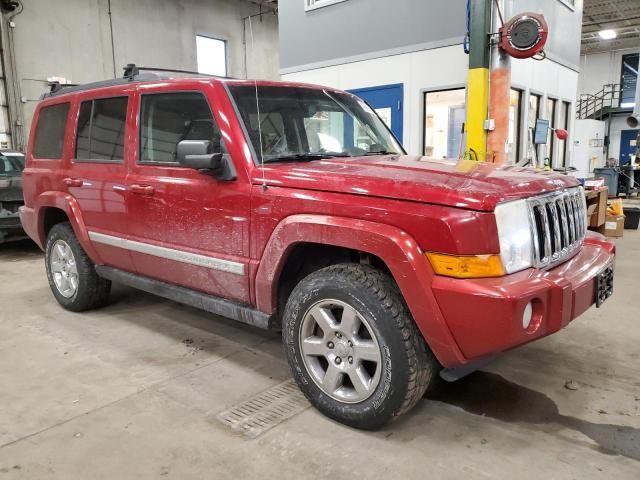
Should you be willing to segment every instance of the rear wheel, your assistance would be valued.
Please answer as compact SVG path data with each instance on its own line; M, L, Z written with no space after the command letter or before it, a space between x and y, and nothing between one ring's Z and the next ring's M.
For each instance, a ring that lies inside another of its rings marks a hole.
M109 295L111 282L98 276L93 264L77 240L71 226L68 222L54 225L48 235L45 252L45 260L48 280L53 294L60 305L69 310L77 312L99 307L105 304Z
M296 286L287 302L283 320L283 336L289 363L294 377L301 389L313 405L326 415L344 424L363 429L376 429L412 408L419 400L439 370L439 366L417 329L394 282L388 275L367 265L353 264L341 264L319 270L306 277Z

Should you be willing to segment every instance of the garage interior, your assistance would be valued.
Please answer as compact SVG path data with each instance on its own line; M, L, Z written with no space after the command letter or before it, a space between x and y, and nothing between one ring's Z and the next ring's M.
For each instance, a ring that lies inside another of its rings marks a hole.
M21 231L0 234L0 479L205 478L334 478L340 476L406 478L636 479L640 477L640 299L634 295L640 281L640 173L640 81L640 3L636 0L375 0L107 0L80 1L0 0L2 59L0 134L0 221L18 219L18 199L1 196L3 187L15 188L26 154L28 171L31 125L42 94L56 88L121 77L126 64L223 77L311 83L351 92L370 104L409 155L501 164L572 176L585 187L586 225L615 243L615 293L598 308L594 306L557 333L501 353L462 378L425 395L410 412L376 431L357 430L329 419L313 407L293 382L281 336L114 282L107 306L78 314L61 308L52 294L45 270L45 253ZM500 23L528 11L545 17L545 49L528 58L511 57L495 41ZM478 82L475 70L486 70L486 81Z

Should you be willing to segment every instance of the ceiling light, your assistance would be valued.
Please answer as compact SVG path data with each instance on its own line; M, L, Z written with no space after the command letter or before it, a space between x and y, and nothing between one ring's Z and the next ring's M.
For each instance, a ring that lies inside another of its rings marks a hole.
M607 29L598 32L598 34L601 38L605 40L609 40L613 39L617 37L617 34L615 30Z

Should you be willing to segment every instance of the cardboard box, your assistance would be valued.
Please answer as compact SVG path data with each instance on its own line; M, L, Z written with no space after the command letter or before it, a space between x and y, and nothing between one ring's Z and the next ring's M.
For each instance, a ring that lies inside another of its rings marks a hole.
M598 231L608 237L622 237L624 233L624 225L625 215L610 216L612 215L606 215L604 224L600 227Z
M589 226L597 228L602 226L605 221L606 211L607 207L608 191L607 187L603 187L595 190L589 190L585 191L587 207L587 214L589 221Z

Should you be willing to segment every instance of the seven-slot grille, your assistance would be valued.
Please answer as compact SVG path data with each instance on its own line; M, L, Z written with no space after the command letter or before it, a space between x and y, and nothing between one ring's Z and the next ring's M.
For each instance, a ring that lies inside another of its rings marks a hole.
M533 234L535 258L534 262L536 267L546 267L567 259L580 247L586 234L586 206L584 192L580 187L528 199L529 204Z

